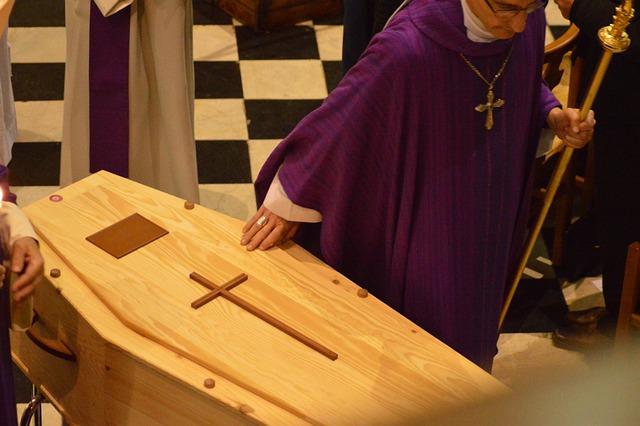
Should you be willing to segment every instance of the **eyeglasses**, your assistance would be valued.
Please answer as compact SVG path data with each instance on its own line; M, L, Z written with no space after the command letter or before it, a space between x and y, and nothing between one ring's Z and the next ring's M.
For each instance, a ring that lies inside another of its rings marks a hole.
M513 18L523 11L527 14L530 14L542 8L546 7L548 0L537 0L530 4L524 8L520 8L515 6L501 5L497 8L494 8L488 0L484 0L494 14L498 17L504 19L509 19Z

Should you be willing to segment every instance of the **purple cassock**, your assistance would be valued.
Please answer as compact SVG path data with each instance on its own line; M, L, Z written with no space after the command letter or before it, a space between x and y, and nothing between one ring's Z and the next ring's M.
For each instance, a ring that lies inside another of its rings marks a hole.
M10 294L7 286L3 286L0 290L0 426L14 426L17 424L13 377L12 372L12 364L9 337L10 316L9 315L9 300ZM15 196L9 192L8 181L8 169L4 166L0 165L0 185L6 195L4 199L6 201L15 202ZM0 260L4 257L0 246Z
M398 311L488 371L496 351L498 318L508 278L523 240L523 220L527 215L527 195L538 136L549 111L559 104L541 80L545 31L544 10L529 15L526 31L510 40L478 44L467 39L459 0L415 0L395 17L387 29L374 38L365 53L318 110L308 115L274 151L262 169L256 183L257 198L262 201L277 170L286 194L297 204L322 212L323 223L302 225L297 241ZM494 129L485 130L485 114L473 109L487 100L487 86L463 60L461 52L491 81L513 45L512 57L495 87L496 98L504 99L504 106L494 110Z

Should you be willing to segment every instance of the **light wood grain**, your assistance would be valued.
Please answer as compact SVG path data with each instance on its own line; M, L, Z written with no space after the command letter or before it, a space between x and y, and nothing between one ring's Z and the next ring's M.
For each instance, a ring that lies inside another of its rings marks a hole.
M199 206L186 211L181 200L101 171L59 192L65 199L57 204L45 199L31 205L26 211L46 245L54 249L66 268L79 278L75 285L87 287L103 307L104 317L111 315L110 324L116 319L134 335L151 342L215 376L217 386L210 391L225 405L238 393L251 396L252 417L268 423L284 412L302 422L329 424L387 424L405 421L448 407L506 391L499 382L370 295L366 298L356 297L359 287L297 247L250 253L238 244L242 223ZM232 292L341 354L339 359L333 362L221 298L196 311L189 304L203 294L202 287L188 279L190 271L196 271L219 283L244 271L250 279ZM168 235L116 261L83 238L127 216L137 212L170 231ZM178 381L202 385L202 376L195 378L186 371L176 372ZM134 340L113 342L126 351L133 351ZM107 328L98 324L104 319L95 319L95 328ZM82 315L94 315L77 306Z

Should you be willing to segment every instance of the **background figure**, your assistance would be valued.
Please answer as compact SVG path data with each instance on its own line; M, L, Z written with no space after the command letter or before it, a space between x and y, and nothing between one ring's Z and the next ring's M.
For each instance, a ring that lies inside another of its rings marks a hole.
M594 134L596 170L596 217L603 264L603 291L608 315L604 323L603 330L612 335L619 309L628 244L640 240L640 84L640 22L637 12L627 30L631 40L631 46L626 52L614 55L593 106L598 119ZM555 0L563 14L580 28L580 36L576 54L584 59L585 65L581 90L584 96L603 50L596 35L599 29L610 24L618 3L607 0ZM554 335L554 341L562 346L584 348L601 343L602 339L594 338L595 327L585 329L568 327L557 331ZM597 321L600 315L594 315L592 310L586 312L581 322L588 322L587 317Z
M2 279L12 271L5 271L4 266L0 265L0 426L15 426L17 421L9 335L10 319L10 298L14 299L17 303L32 294L43 273L44 263L39 250L36 235L31 225L26 217L14 203L16 196L10 193L8 185L8 169L0 164L0 186L3 190L4 200L0 208L0 260L11 260L11 270L20 274L18 279L12 283L11 288L2 284Z
M61 184L66 185L102 168L191 201L198 201L198 192L194 134L194 79L192 49L192 2L183 0L65 0L67 46L66 55L63 136L62 151Z
M343 73L346 74L349 69L355 64L366 48L373 35L382 30L388 19L404 0L344 0L344 14L343 59Z
M5 28L0 39L0 164L8 164L12 158L11 153L12 147L17 137L17 130L15 106L11 81L11 70L10 49L8 44L7 27L2 27Z
M546 25L542 1L510 0L414 0L396 15L387 29L374 38L358 62L318 109L309 114L277 147L265 163L255 183L258 201L265 203L244 227L240 243L249 250L270 248L295 235L297 241L384 302L481 367L490 370L496 350L498 320L510 268L522 246L533 163L541 129L545 121L570 147L581 147L591 138L594 122L592 114L581 124L577 109L564 110L541 79Z

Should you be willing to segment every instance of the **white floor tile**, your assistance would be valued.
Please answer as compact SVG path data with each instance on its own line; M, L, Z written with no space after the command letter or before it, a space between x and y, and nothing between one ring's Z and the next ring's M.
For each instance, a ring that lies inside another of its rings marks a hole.
M25 207L34 202L47 197L55 192L60 188L57 186L12 186L10 190L17 195L17 200L20 207Z
M590 308L596 306L605 306L604 299L602 292L602 282L601 277L588 277L573 283L565 283L562 290L567 304L570 310L581 310Z
M200 184L200 201L203 206L220 212L235 218L245 221L255 214L256 210L254 189L253 184Z
M63 101L30 101L28 102L15 102L18 127L17 142L31 142L62 141Z
M338 61L342 59L343 26L333 25L327 25L325 26L316 26L315 29L320 57L323 60Z
M64 63L66 49L65 28L61 27L29 27L25 28L9 28L8 40L11 50L11 58L13 63Z
M256 180L258 174L264 163L275 147L279 144L280 140L249 140L248 142L250 159L251 163L252 181Z
M327 95L327 91L322 63L318 60L253 60L249 61L240 61L240 66L245 99L324 99Z
M238 54L237 43L233 26L199 25L193 26L193 53L195 61L238 61Z
M56 411L52 404L48 403L44 403L41 405L42 413L42 426L62 426L62 418L60 414ZM26 408L27 404L17 404L17 408L18 420L19 422L22 414ZM32 419L31 424L35 424L33 418Z
M575 372L589 372L589 367L583 354L556 348L553 344L549 333L506 333L500 335L498 342L498 354L494 360L492 375L502 382L516 390L527 386L538 374L553 371L566 373Z
M247 120L244 107L244 103L242 99L195 99L195 136L196 140L248 140Z
M570 25L569 21L563 17L558 7L554 1L550 1L547 6L545 10L547 21L548 25L558 26L565 25Z

